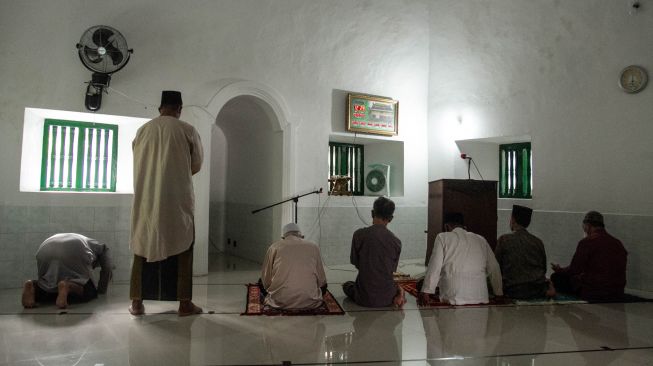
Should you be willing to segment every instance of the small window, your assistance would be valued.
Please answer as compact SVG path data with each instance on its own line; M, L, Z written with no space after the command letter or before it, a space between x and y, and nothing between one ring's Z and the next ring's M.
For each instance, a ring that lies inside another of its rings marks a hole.
M349 144L329 142L329 178L333 176L346 176L351 177L346 188L355 195L364 195L364 145Z
M47 191L116 192L117 155L118 147L118 125L50 119L45 119L44 124L40 191Z
M532 198L532 154L530 141L524 143L506 144L500 145L500 185L499 198Z

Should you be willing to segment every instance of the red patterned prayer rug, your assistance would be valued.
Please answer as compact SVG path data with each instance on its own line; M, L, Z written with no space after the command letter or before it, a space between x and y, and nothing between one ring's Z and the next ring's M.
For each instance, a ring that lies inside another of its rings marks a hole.
M304 309L288 310L276 309L264 306L261 299L260 289L257 284L247 284L247 298L246 311L240 315L262 315L275 316L279 315L286 316L297 316L320 315L344 315L345 312L337 301L328 290L323 296L324 304L316 309Z
M444 302L440 302L438 297L432 295L429 299L429 303L426 305L420 305L421 308L427 308L431 307L440 308L451 308L459 306L470 307L497 306L515 305L508 299L509 303L497 303L492 298L488 304L478 304L456 305L452 305L448 303ZM413 279L408 280L397 280L395 281L405 292L410 294L416 298L418 294L417 285L417 280Z

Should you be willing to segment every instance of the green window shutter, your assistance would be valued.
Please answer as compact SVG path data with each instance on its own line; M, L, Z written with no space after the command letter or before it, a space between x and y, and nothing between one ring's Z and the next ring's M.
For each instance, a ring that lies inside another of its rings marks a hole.
M114 125L75 121L46 119L44 125L41 173L41 191L115 192L116 188L117 157L118 147L118 126Z
M499 152L500 169L499 198L532 198L532 157L531 142L526 143L504 144L500 145Z
M355 195L364 195L364 176L364 145L349 144L329 142L329 177L336 175L348 176L352 178L348 184L348 189Z

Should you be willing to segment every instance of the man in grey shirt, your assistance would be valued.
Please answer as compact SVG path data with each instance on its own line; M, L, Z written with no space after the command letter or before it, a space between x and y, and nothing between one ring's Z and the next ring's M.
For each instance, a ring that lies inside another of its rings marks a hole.
M504 294L508 297L516 299L529 299L555 296L555 291L545 276L547 269L547 265L545 249L541 240L526 230L531 221L532 209L523 206L513 205L510 226L512 233L500 236L495 250L495 255L502 272Z
M55 301L58 308L66 308L69 302L87 302L106 292L110 280L112 276L112 265L108 247L103 243L91 238L75 233L64 233L53 235L42 243L36 253L38 272L38 279L25 281L22 297L22 305L26 308L33 308L40 302ZM93 268L101 267L100 277L97 288L93 282L92 277Z
M402 289L395 284L393 274L396 271L401 251L401 241L386 227L393 218L395 206L393 201L384 197L379 197L374 203L372 213L373 225L369 227L360 229L353 234L350 261L359 271L355 282L351 281L343 283L343 290L347 296L359 305L369 307L384 307L393 305L401 308L405 302L405 297Z

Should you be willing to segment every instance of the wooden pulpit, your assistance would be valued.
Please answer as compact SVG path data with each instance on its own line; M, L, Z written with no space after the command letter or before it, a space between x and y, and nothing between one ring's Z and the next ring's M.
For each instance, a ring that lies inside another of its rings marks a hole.
M458 212L463 214L467 230L482 236L487 240L493 250L496 245L497 237L497 181L492 181L453 179L444 179L429 182L427 248L425 262L427 266L429 261L437 234L444 231L444 214L450 212Z

